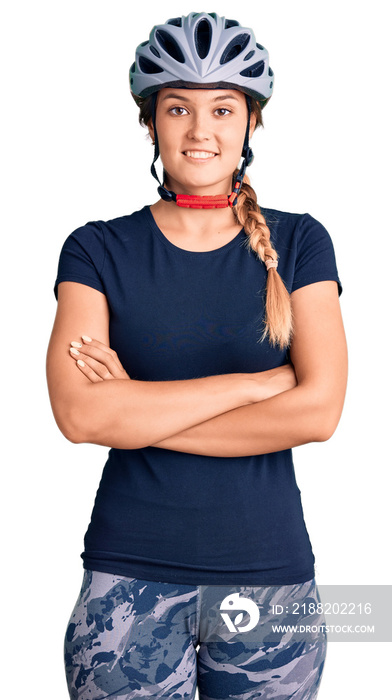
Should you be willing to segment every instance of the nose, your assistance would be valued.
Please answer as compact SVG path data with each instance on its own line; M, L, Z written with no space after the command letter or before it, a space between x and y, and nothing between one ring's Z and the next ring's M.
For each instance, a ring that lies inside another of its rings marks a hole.
M188 137L193 140L198 141L210 140L211 136L211 130L206 119L202 114L198 113L194 113L191 121L189 127L188 133Z

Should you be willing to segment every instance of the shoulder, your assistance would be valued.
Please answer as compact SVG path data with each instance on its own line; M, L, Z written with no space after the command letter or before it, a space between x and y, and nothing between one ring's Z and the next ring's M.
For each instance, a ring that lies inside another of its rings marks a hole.
M285 211L259 206L261 213L264 217L268 226L275 230L279 229L282 231L290 232L297 228L301 224L306 223L311 221L320 224L317 220L308 213L301 213Z
M263 215L270 230L271 234L271 239L277 246L282 245L286 247L297 249L313 245L323 241L331 244L331 237L324 225L317 219L308 213L297 213L278 210L270 208L260 207L260 211Z
M100 225L106 228L106 229L121 232L141 225L147 225L149 208L147 204L144 207L131 213L116 217L105 221L101 220L99 221Z
M273 225L279 223L286 226L291 226L296 224L299 218L303 217L303 214L279 210L277 209L265 207L259 205L260 211L263 215L268 225Z
M107 250L114 248L118 245L128 241L132 238L140 237L140 232L148 227L148 206L132 213L106 220L101 219L91 220L73 230L67 237L63 243L61 251L61 255L73 252L76 256L80 252L90 255L96 260L104 258Z
M121 239L130 235L133 231L140 230L140 227L146 227L148 219L147 214L148 207L146 206L132 213L105 220L102 219L92 220L77 228L70 234L70 237L79 241L89 241L99 240L104 244L110 241L111 238L117 238Z
M106 277L104 273L108 266L106 262L115 260L116 264L124 259L127 252L136 250L139 244L129 245L131 238L134 242L147 240L145 235L140 235L147 226L145 208L130 214L107 220L92 220L77 228L67 237L62 246L59 258L58 271L54 290L57 298L57 286L62 281L72 281L84 283L102 292L106 290ZM109 265L109 270L113 269Z
M271 232L271 241L278 254L280 272L290 292L300 287L314 282L326 280L334 280L338 283L339 295L341 294L342 288L337 269L334 247L330 234L321 222L308 213L297 213L280 211L275 209L259 207Z

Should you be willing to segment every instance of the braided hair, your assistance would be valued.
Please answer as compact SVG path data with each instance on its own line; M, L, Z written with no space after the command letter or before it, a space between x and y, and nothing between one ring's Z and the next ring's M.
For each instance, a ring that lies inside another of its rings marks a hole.
M271 344L277 344L282 350L290 344L293 323L290 296L275 266L269 266L267 261L271 260L277 263L278 255L271 242L270 235L270 230L262 213L257 203L257 196L250 184L249 178L245 175L241 190L238 196L237 203L233 211L238 222L243 226L248 238L248 245L254 252L261 262L268 265L267 270L267 276L265 306L265 327L260 340L263 341L268 335Z

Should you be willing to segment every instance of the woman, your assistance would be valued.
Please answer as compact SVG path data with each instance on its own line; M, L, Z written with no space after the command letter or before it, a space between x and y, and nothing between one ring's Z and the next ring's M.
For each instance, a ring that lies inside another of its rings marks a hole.
M330 234L313 217L260 208L244 171L254 158L248 142L272 93L273 79L266 49L256 42L251 30L215 14L193 13L154 27L148 40L139 46L130 73L131 90L155 146L154 163L160 153L165 173L156 204L115 220L90 222L73 232L63 245L55 287L58 309L48 352L48 383L54 415L63 434L74 443L88 442L111 447L85 538L83 584L66 632L65 659L70 698L193 697L197 685L200 698L316 698L327 648L314 573L314 557L305 524L292 461L291 447L330 438L336 428L343 408L347 374L347 353L339 302L340 286ZM312 632L275 632L272 624L298 624Z

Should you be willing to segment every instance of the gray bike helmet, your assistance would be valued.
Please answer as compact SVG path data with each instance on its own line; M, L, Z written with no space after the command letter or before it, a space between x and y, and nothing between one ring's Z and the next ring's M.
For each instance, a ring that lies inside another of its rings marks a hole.
M155 124L156 93L164 87L193 88L228 88L240 90L247 96L248 114L248 125L242 155L244 159L234 190L226 206L235 206L246 168L253 161L253 153L249 147L250 97L255 98L263 108L272 94L274 76L269 64L268 50L256 42L252 29L242 27L236 20L229 20L214 13L197 13L193 12L188 15L168 20L165 24L153 26L148 40L139 45L136 50L135 62L131 66L129 74L131 91L134 96L143 98L153 95L153 120L155 136L155 152L151 172L159 183L154 164L159 154L159 147ZM160 185L158 189L160 196L169 201L175 201L182 206L187 206L176 200L176 195Z
M170 19L164 24L153 27L148 40L139 45L136 50L136 60L130 68L130 85L132 93L140 97L145 97L165 87L177 87L194 84L238 89L260 101L263 106L272 94L274 76L269 64L269 55L267 50L256 42L252 29L242 27L236 20L228 20L213 13L193 13L186 16Z

